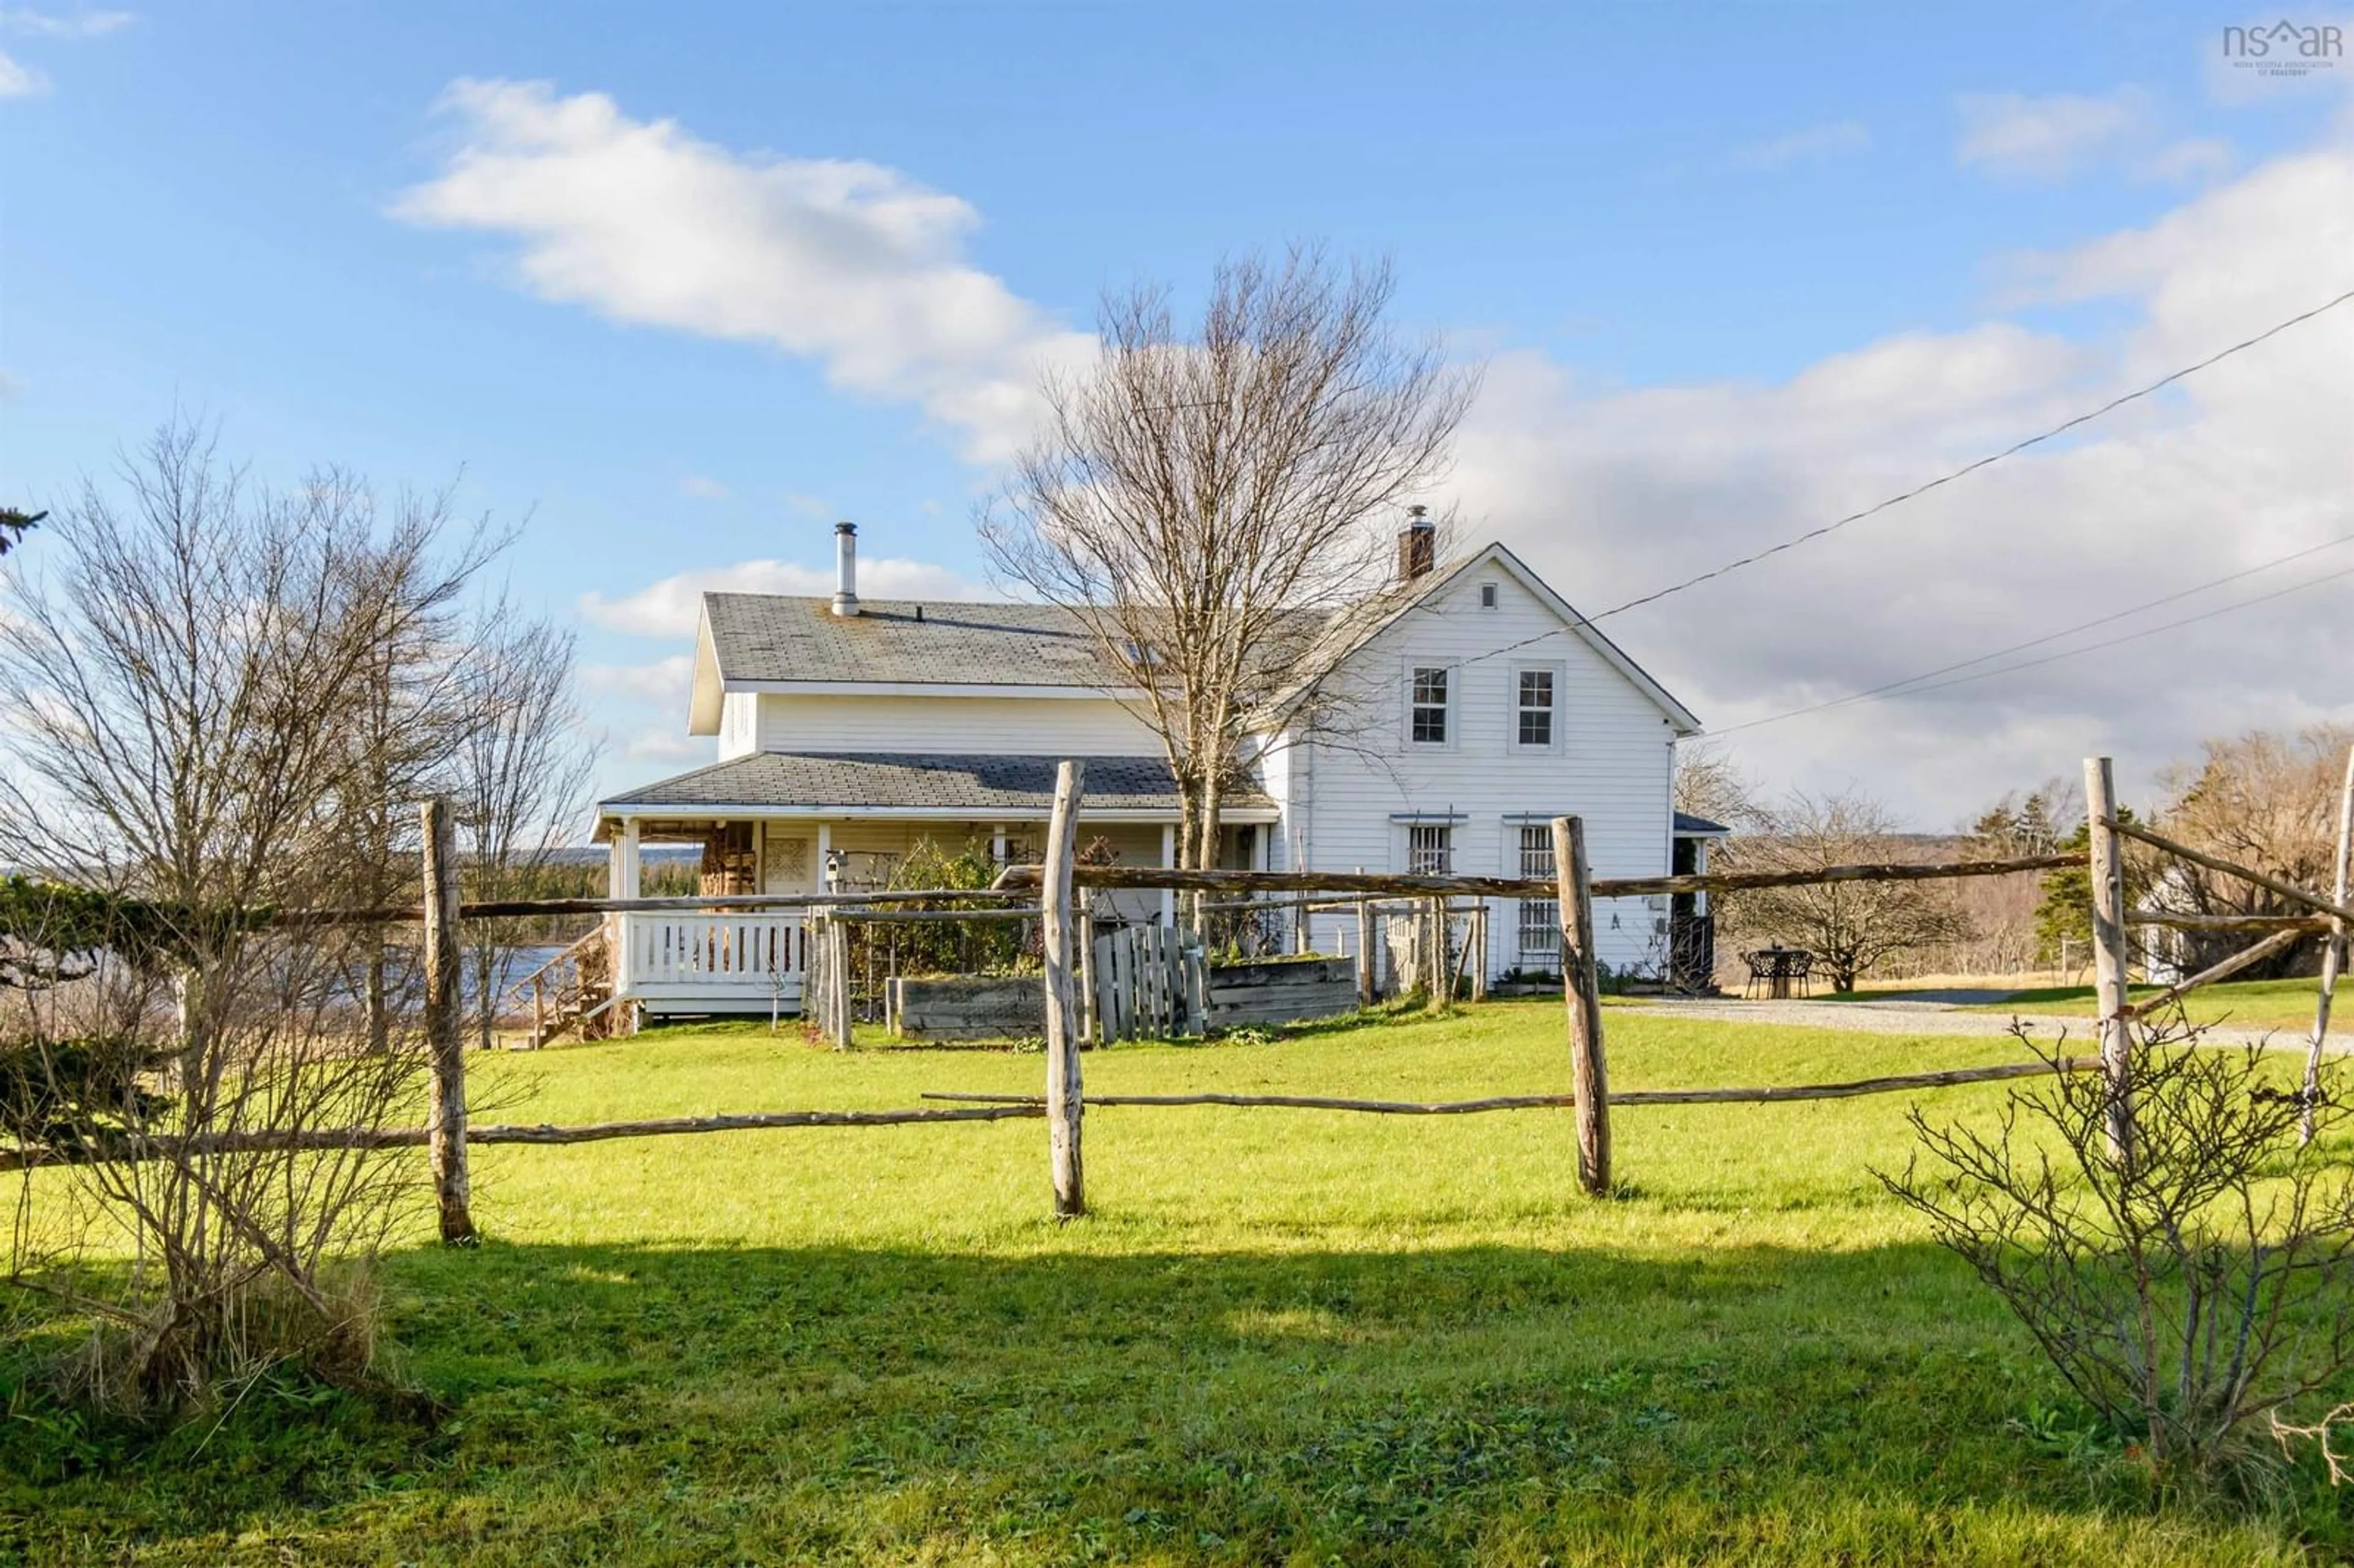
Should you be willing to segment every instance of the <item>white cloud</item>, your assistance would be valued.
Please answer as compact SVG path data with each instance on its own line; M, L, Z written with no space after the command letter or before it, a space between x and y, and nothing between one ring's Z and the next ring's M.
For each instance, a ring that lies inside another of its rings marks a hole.
M688 475L680 482L680 488L683 493L694 498L710 500L725 500L731 494L729 487L719 480L699 475Z
M831 515L833 509L823 497L807 493L789 493L784 497L787 506L801 515L814 519L821 519Z
M2127 323L2100 341L2073 340L1996 319L1947 334L1907 334L1824 358L1787 381L1596 391L1534 352L1499 355L1462 439L1456 479L1470 529L1504 537L1581 609L1596 611L1867 505L2180 367L2346 288L2354 243L2354 146L2338 143L2268 163L2186 201L2156 223L2019 265L2022 300L2115 302ZM2354 449L2345 440L2345 409L2354 403L2354 306L2345 307L2073 434L1775 560L1607 621L1604 628L1712 724L1724 727L1901 678L2154 598L2353 531ZM1924 826L1943 827L2005 788L2071 770L2084 755L2111 749L2143 798L2155 768L2210 736L2354 715L2342 672L2354 665L2354 583L2340 582L2145 641L1909 700L1862 705L1731 736L1745 765L1768 779L1834 787L1861 781ZM2354 565L2349 546L2078 640L2092 641Z
M66 14L53 14L21 8L0 9L0 28L24 35L68 40L99 37L122 30L134 20L133 13L117 10L78 10Z
M716 590L826 597L835 589L835 571L772 558L674 575L615 599L591 591L578 603L583 617L602 628L642 635L677 638L694 633L702 593ZM881 599L913 599L945 602L1001 597L948 567L904 558L861 558L857 570L861 597Z
M2013 92L1962 95L1957 103L1964 128L1956 156L1963 165L1981 167L2001 177L2041 181L2064 180L2146 136L2154 116L2148 93L2127 86L2098 97L2062 93L2035 98Z
M1869 129L1857 121L1844 120L1804 128L1738 149L1734 154L1734 163L1751 168L1779 169L1797 164L1868 151L1874 143Z
M1956 155L1961 165L1979 168L1997 178L2018 183L2062 183L2100 166L2116 166L2137 179L2185 184L2225 172L2233 159L2229 144L2216 138L2164 139L2156 101L2143 89L2126 85L2104 95L2057 94L2035 98L2017 93L1964 94L1956 102L1964 128Z
M634 732L622 738L621 750L626 759L667 764L666 772L698 766L716 760L716 743L707 737L696 737L685 734L683 716L668 725L659 725ZM678 713L684 714L683 701Z
M914 403L959 435L964 453L979 461L1000 459L1019 445L1034 418L1041 366L1093 354L1093 337L1074 332L963 259L964 241L980 221L970 205L881 164L737 152L696 138L673 121L634 121L602 93L558 97L546 83L460 80L441 101L459 137L440 175L403 194L392 210L412 223L493 233L514 240L517 281L539 298L586 306L612 318L769 345L821 363L833 384L869 397Z
M2229 143L2216 138L2190 138L2163 146L2138 161L2134 171L2144 177L2171 183L2188 183L2219 175L2230 168L2235 158Z
M47 92L49 84L47 78L39 72L20 63L5 52L0 52L0 100L37 96Z

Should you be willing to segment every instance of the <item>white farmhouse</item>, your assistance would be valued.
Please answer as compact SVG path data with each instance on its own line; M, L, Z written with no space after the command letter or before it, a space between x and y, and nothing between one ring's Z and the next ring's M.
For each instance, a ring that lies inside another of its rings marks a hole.
M855 526L838 524L839 588L832 598L706 593L695 656L688 732L718 738L716 762L601 801L597 835L612 845L611 893L636 896L643 842L700 842L703 894L849 892L885 885L898 859L925 839L950 851L982 843L1001 862L1035 859L1058 758L1087 759L1080 835L1130 864L1173 864L1179 800L1158 740L1079 626L1060 610L1010 603L862 601L855 589ZM1699 869L1719 825L1677 816L1670 802L1676 742L1700 727L1693 715L1500 543L1436 563L1430 526L1418 519L1400 535L1396 582L1321 628L1291 690L1270 701L1253 757L1254 785L1226 796L1222 863L1235 867L1553 874L1549 819L1573 811L1585 819L1596 876L1627 877ZM655 1013L769 1009L781 984L789 1007L798 999L798 914L621 916L614 958L620 995ZM1625 899L1596 906L1598 956L1617 970L1706 973L1707 916L1688 900ZM1531 901L1490 916L1485 965L1491 975L1558 966L1553 904ZM1353 918L1318 916L1301 937L1320 951L1346 951ZM1116 913L1135 921L1170 918L1168 895L1127 894ZM714 962L722 948L751 954L758 962Z

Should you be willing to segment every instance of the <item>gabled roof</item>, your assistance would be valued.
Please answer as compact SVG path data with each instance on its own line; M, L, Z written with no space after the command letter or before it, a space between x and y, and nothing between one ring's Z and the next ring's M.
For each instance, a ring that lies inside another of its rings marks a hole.
M728 810L777 814L812 812L919 816L1044 818L1051 810L1059 758L1041 756L829 753L758 753L724 760L600 801L599 818L701 814ZM1087 758L1082 817L1124 814L1174 817L1181 801L1165 758L1122 756ZM1275 803L1258 789L1246 787L1226 792L1230 808L1242 812L1272 812Z
M1107 658L1088 628L1066 609L1034 604L864 600L858 616L836 617L824 597L706 592L698 630L688 733L717 735L725 692L822 686L853 689L910 686L1035 695L1136 695L1127 673ZM1364 643L1474 569L1491 563L1511 576L1562 620L1564 633L1580 638L1661 709L1681 735L1699 732L1700 720L1498 541L1449 561L1411 582L1382 589L1338 614L1299 611L1299 635L1267 653L1289 676L1262 710L1279 717Z
M708 591L703 597L691 697L689 734L717 734L723 694L727 690L896 686L1010 689L1020 694L1138 696L1128 673L1107 657L1090 628L1066 609L1034 604L862 599L859 615L835 616L829 598ZM1300 612L1310 633L1325 620L1322 612ZM1288 665L1293 649L1279 652Z
M1476 551L1443 562L1421 577L1374 594L1336 619L1299 666L1299 676L1267 705L1268 715L1278 715L1293 707L1354 652L1405 616L1475 570L1492 563L1511 577L1564 621L1563 633L1581 639L1665 714L1680 736L1698 733L1703 727L1693 714L1549 586L1506 546L1497 540Z

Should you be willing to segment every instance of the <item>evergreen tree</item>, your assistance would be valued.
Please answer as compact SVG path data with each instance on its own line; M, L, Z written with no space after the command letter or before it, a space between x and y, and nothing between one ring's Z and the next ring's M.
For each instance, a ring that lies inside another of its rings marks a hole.
M14 507L0 507L0 556L4 556L18 543L25 533L37 525L47 516L48 513L27 514Z
M2060 960L2063 938L2070 950L2089 953L2092 938L2092 887L2089 865L2062 867L2045 873L2041 880L2041 900L2036 911L2035 924L2040 957L2047 963ZM2137 903L2147 885L2147 874L2129 855L2126 864L2126 902L2129 908ZM2091 823L2081 823L2066 840L2053 846L2055 851L2085 852L2089 850ZM2130 823L2138 821L2129 808L2120 805L2117 810L2119 821Z

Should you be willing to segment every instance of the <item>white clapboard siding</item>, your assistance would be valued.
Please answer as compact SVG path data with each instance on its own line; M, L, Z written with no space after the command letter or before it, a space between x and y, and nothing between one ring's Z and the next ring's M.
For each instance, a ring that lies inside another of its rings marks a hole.
M1157 756L1160 745L1149 728L1116 701L1100 696L1025 697L969 697L929 695L806 695L763 693L757 695L757 721L731 731L723 714L723 758L757 750L778 752L843 751L894 754L970 753L1034 756ZM730 696L729 704L752 700L748 696Z
M1670 865L1673 727L1664 710L1500 567L1472 572L1377 636L1348 660L1341 674L1352 693L1343 743L1312 740L1284 752L1268 779L1288 808L1282 854L1317 869L1406 870L1406 828L1393 818L1407 812L1454 812L1454 869L1470 874L1520 874L1518 816L1575 812L1585 819L1596 876L1662 874ZM1666 916L1641 899L1606 901L1596 909L1597 955L1617 968L1653 957L1654 922ZM1418 747L1408 739L1407 684L1412 665L1448 666L1454 683L1447 745ZM1531 665L1551 667L1556 676L1555 746L1542 752L1514 744L1516 673ZM1490 971L1519 963L1516 916L1508 901L1498 901L1489 927ZM1337 951L1352 916L1318 915L1312 931L1320 950ZM1500 647L1557 631L1515 652L1485 658ZM1496 606L1481 607L1481 585L1496 586Z

